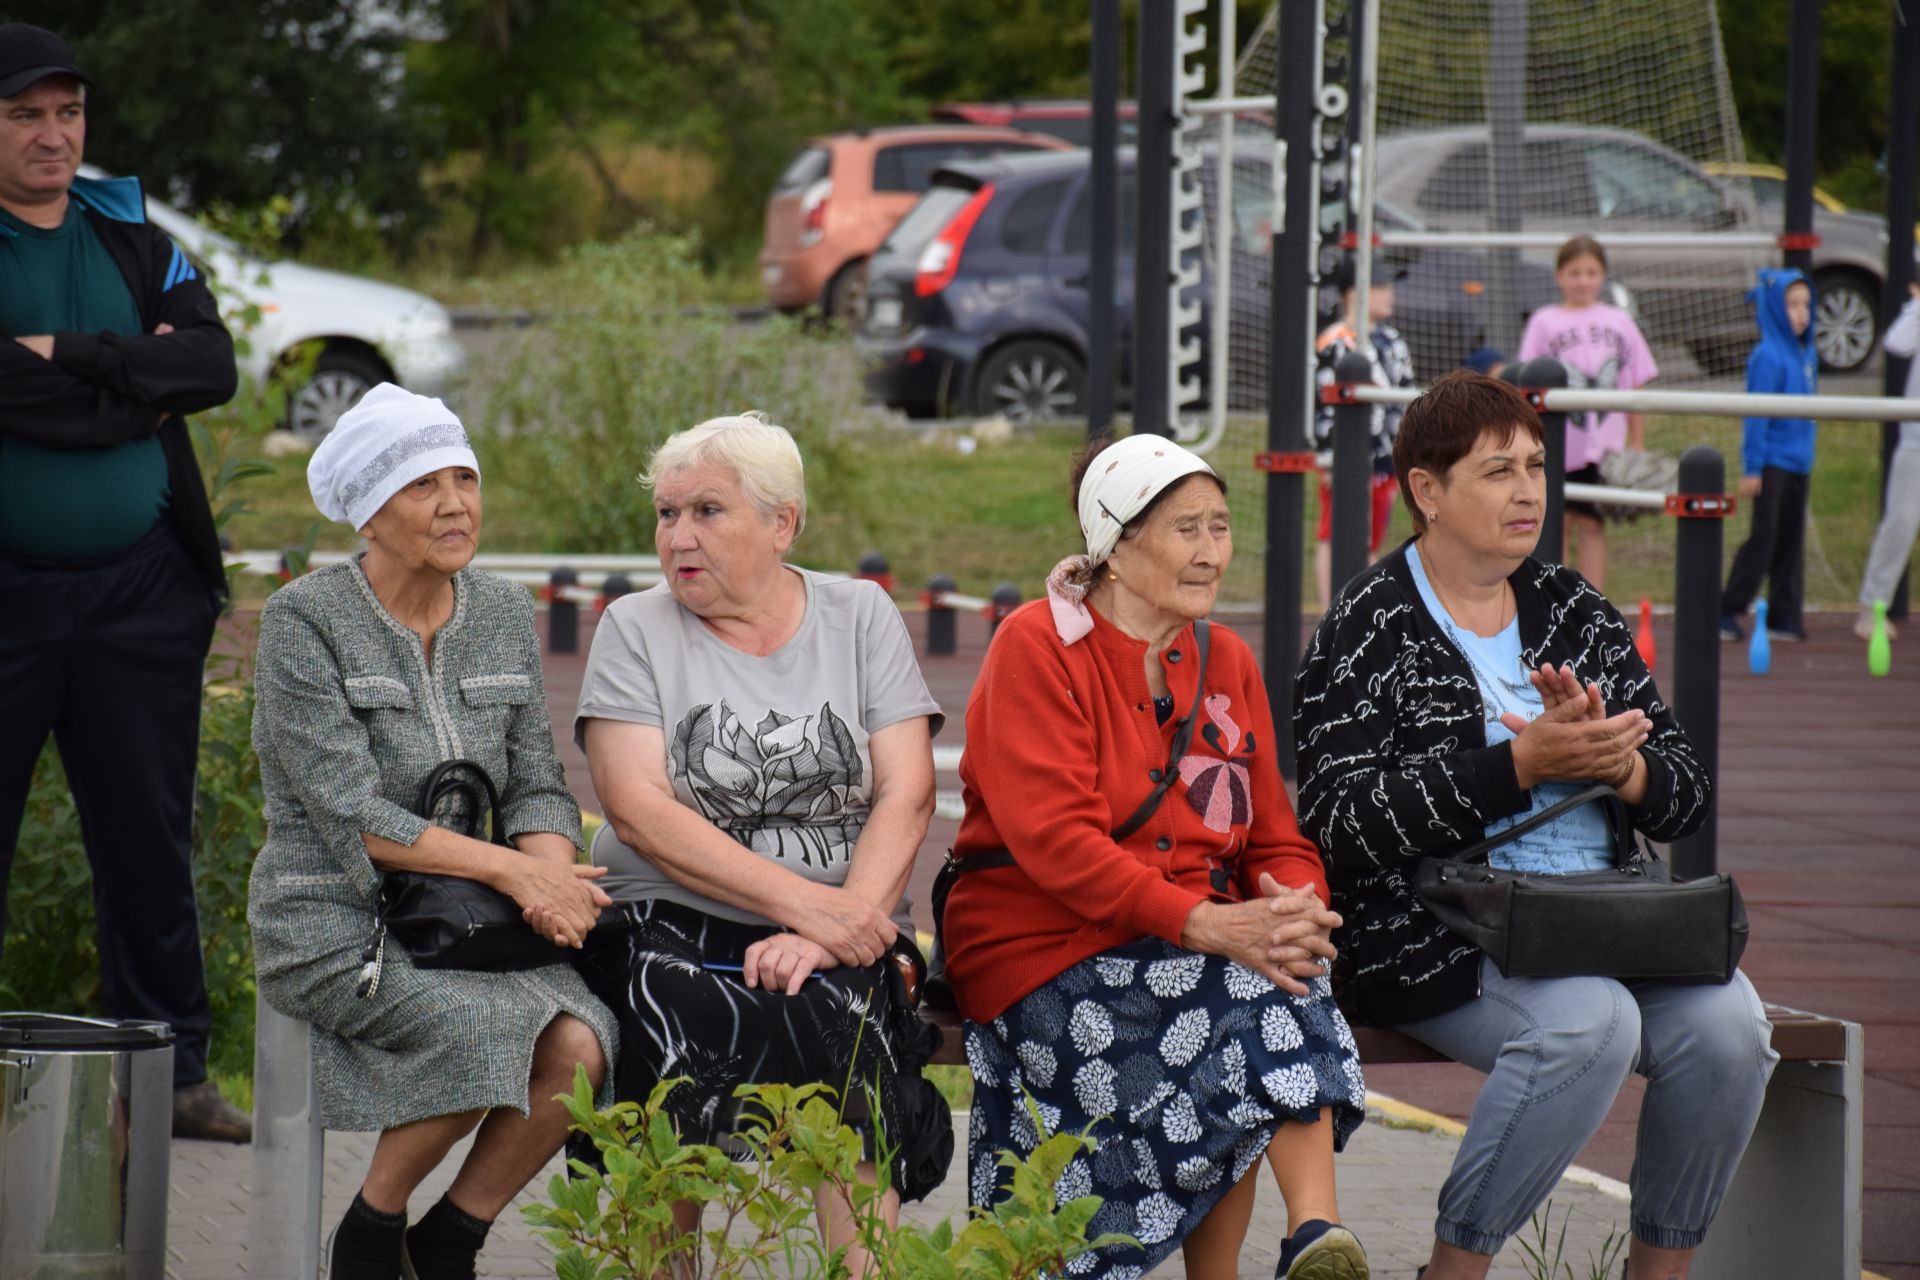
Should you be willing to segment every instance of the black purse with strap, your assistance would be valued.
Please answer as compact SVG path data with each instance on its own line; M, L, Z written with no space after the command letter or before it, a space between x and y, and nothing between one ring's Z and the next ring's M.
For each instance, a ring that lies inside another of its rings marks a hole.
M390 933L419 969L451 968L506 972L568 962L572 953L542 936L524 921L520 907L508 896L476 880L458 876L418 872L391 872L384 876L377 905L375 929L364 951L360 993L365 998L377 989L386 938ZM494 783L483 767L470 760L450 760L437 765L421 784L415 812L436 825L510 849Z
M1612 787L1596 784L1492 836L1460 848L1450 857L1423 857L1416 872L1415 889L1425 907L1455 934L1488 954L1504 977L1598 976L1683 983L1725 983L1732 977L1750 934L1741 893L1730 875L1722 873L1676 882L1665 864L1635 841L1621 801ZM1596 800L1606 805L1616 845L1617 865L1604 871L1556 875L1505 870L1488 864L1489 851Z
M923 1002L932 1007L953 1013L958 1007L946 972L943 920L946 901L961 874L1017 865L1012 853L1005 849L987 849L959 859L950 850L931 887L930 902L934 925L934 941L928 973L922 988ZM1210 651L1210 622L1201 618L1193 624L1197 670L1194 700L1176 729L1166 766L1161 770L1158 782L1134 812L1110 833L1115 841L1122 841L1139 830L1153 816L1178 775L1179 764L1190 744L1202 701Z

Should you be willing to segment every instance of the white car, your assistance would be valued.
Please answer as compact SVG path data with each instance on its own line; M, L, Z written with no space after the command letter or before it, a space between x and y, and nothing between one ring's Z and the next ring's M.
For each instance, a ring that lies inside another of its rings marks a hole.
M307 267L291 261L262 261L225 236L148 195L146 215L207 269L222 287L224 309L230 314L249 303L259 307L261 322L245 334L248 350L238 356L240 374L263 387L272 372L313 344L320 348L310 378L290 395L286 426L296 433L317 440L370 387L389 380L423 395L443 396L467 365L467 355L454 336L450 314L440 303L418 292L342 273ZM79 172L90 179L107 176L88 165Z

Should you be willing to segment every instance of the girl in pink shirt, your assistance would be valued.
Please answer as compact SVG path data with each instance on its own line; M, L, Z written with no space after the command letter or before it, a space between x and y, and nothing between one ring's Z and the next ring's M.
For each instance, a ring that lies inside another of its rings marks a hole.
M1562 303L1541 308L1530 317L1517 356L1522 361L1548 355L1566 366L1570 388L1636 389L1657 376L1658 370L1644 337L1627 311L1598 300L1607 270L1604 252L1595 239L1581 234L1565 242L1556 257L1556 279ZM1602 457L1625 447L1644 449L1644 415L1613 412L1568 414L1566 422L1566 462L1568 482L1602 484L1598 465ZM1604 593L1607 564L1605 522L1590 503L1568 501L1566 505L1568 550L1578 538L1578 571Z

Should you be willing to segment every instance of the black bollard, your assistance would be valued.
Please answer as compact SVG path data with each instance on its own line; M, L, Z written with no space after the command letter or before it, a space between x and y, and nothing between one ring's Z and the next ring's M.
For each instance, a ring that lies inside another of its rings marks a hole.
M927 607L926 651L927 656L953 656L956 652L956 613L943 599L943 595L956 590L956 582L950 575L940 574L930 579L925 600Z
M576 653L579 646L579 605L567 593L578 584L578 573L569 566L561 565L552 570L548 586L549 609L548 613L549 651L555 653Z
M886 558L878 552L869 552L859 559L856 575L857 579L874 582L891 595L896 581L890 571L890 566Z
M1331 495L1331 595L1337 598L1343 586L1367 568L1371 520L1372 447L1371 423L1375 405L1357 402L1340 403L1334 407ZM1335 384L1371 384L1371 365L1366 356L1356 351L1343 355L1335 367Z
M1723 521L1729 509L1724 495L1725 465L1721 455L1709 446L1695 445L1684 453L1679 463L1675 571L1675 601L1671 706L1710 779L1717 780L1721 645L1719 631L1722 585ZM1717 804L1696 833L1673 843L1672 869L1677 878L1686 879L1713 873L1717 865Z
M597 604L597 609L602 612L615 601L632 591L631 579L624 573L615 572L606 575Z
M1544 563L1562 563L1564 555L1565 512L1565 450L1567 413L1540 408L1545 456L1546 497L1539 540L1533 555ZM1566 367L1553 357L1538 357L1517 369L1509 365L1508 378L1521 388L1546 390L1563 389L1567 386Z
M990 625L989 636L997 631L998 626L1023 602L1022 594L1018 586L1010 582L1002 582L993 589L990 596L991 606L989 611Z

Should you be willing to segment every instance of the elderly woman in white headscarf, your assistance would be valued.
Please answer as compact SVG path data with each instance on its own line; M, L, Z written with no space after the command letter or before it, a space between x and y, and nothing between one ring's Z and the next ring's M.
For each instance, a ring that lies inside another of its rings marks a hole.
M1225 485L1203 459L1162 438L1140 435L1081 453L1071 483L1087 554L1065 559L1049 578L1047 598L1019 608L1000 626L968 704L962 773L965 811L953 850L961 870L944 908L943 937L975 1082L970 1139L970 1199L982 1207L1005 1192L996 1151L1030 1151L1038 1140L1027 1097L1052 1131L1094 1133L1099 1147L1072 1160L1059 1184L1060 1197L1101 1196L1091 1233L1120 1232L1140 1243L1104 1248L1085 1276L1137 1278L1180 1248L1188 1277L1235 1277L1263 1157L1286 1200L1289 1228L1275 1276L1346 1280L1369 1274L1359 1241L1338 1223L1333 1156L1364 1117L1364 1087L1353 1039L1328 989L1332 914L1319 852L1298 830L1281 779L1270 707L1250 649L1229 630L1206 622L1233 552Z
M269 833L254 866L249 907L260 991L276 1010L310 1022L321 1117L329 1129L381 1131L364 1183L328 1243L331 1280L470 1278L491 1221L563 1144L569 1119L553 1096L570 1088L577 1064L598 1085L616 1048L615 1022L567 963L608 900L592 882L603 872L575 864L581 822L553 747L530 597L522 587L469 568L481 529L481 471L459 420L440 403L383 383L346 413L310 459L309 484L320 512L359 531L367 548L347 562L306 575L274 593L260 613L254 731ZM554 964L506 975L454 969L421 970L375 924L383 872L414 871L473 878L509 896L554 947ZM416 811L422 783L436 766L456 758L478 763L497 786L501 845L436 825ZM446 1194L408 1229L408 1196L469 1131L475 1140Z

